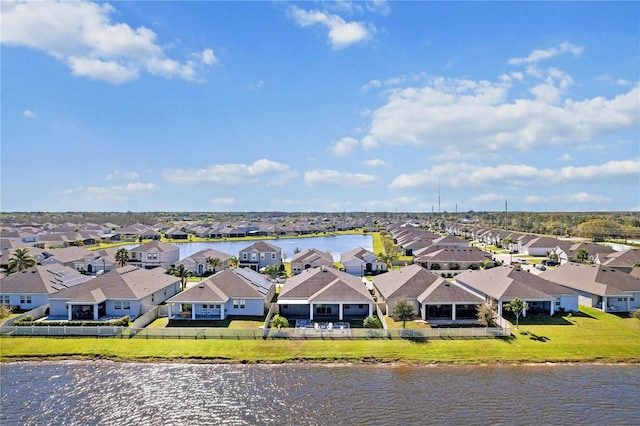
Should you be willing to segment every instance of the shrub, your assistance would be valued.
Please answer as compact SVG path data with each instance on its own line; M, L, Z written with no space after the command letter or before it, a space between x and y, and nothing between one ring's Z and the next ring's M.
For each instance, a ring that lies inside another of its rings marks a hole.
M635 318L639 320L640 320L640 308L637 309L631 313L631 317Z
M382 328L382 324L379 318L372 316L367 316L363 321L363 326L364 328L373 329L380 329Z
M0 319L3 319L9 316L12 312L13 308L10 306L4 305L0 305Z

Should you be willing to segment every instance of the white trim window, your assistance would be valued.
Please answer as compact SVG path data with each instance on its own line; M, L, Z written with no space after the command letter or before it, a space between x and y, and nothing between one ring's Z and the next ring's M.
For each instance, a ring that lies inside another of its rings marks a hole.
M32 299L31 295L20 295L20 303L23 304L30 304L32 303Z
M245 309L245 300L238 300L234 299L233 302L233 308L236 309Z

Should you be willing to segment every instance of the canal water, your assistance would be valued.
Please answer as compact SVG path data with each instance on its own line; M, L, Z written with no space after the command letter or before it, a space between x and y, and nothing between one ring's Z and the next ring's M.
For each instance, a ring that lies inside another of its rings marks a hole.
M413 425L422 424L445 425L474 424L509 425L593 424L609 425L640 425L640 365L591 365L587 364L470 366L308 365L230 365L208 364L119 363L104 361L8 362L0 365L2 375L0 425L375 425Z

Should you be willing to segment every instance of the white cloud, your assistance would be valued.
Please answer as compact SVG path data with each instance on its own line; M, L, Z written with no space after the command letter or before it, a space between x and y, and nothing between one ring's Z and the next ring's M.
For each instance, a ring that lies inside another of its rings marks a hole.
M100 200L102 201L106 199L116 201L125 201L129 199L133 196L141 196L147 193L151 193L159 190L158 186L152 183L133 182L123 186L97 187L80 187L73 189L67 189L61 192L63 195L72 196L78 196L88 200Z
M484 193L486 194L481 194L470 199L472 200L469 200L473 203L486 203L491 202L502 201L506 200L507 196L494 193Z
M309 11L301 9L296 6L289 7L290 17L301 27L305 27L317 24L324 26L329 30L328 37L333 49L342 49L354 44L372 39L375 29L373 25L360 22L347 22L340 16L321 11L313 10Z
M305 172L305 181L308 186L329 186L352 187L356 187L369 186L377 183L378 180L376 176L366 174L341 172L334 170L322 169L324 170L313 170Z
M558 161L573 161L574 159L574 158L571 154L567 153L564 154L557 158Z
M43 51L68 65L74 75L118 84L137 79L141 70L169 78L176 77L191 81L197 81L199 74L218 62L212 49L205 49L201 52L192 54L193 59L182 63L166 57L165 49L157 43L158 34L145 27L132 28L126 23L111 21L111 16L117 14L116 8L107 3L54 1L42 2L14 2L2 1L1 5L2 19L2 43L15 46L25 46Z
M368 135L361 139L362 148L367 149L371 149L378 148L379 144L376 139L372 136Z
M355 149L358 145L358 140L350 137L345 137L337 141L333 141L330 148L334 155L340 157L347 157L352 154Z
M637 86L622 94L610 99L602 97L580 100L575 100L565 97L565 92L573 83L571 77L551 67L543 83L532 88L535 99L519 98L508 100L513 80L508 76L501 76L496 82L438 78L430 78L423 87L396 88L390 91L386 103L373 113L368 134L362 138L363 148L372 147L378 144L401 145L455 149L466 152L495 152L507 149L527 150L552 146L576 146L590 141L595 138L637 125L640 115L640 90Z
M233 198L225 198L219 197L221 198L215 198L210 201L214 205L231 205L236 204L236 200Z
M249 84L249 90L259 89L263 87L264 85L264 81L262 80L258 80L257 82Z
M579 46L576 46L568 42L564 42L556 47L545 49L539 49L533 50L526 58L512 58L507 61L511 65L515 65L534 64L543 60L549 59L555 56L566 53L570 53L578 57L582 52L584 48Z
M201 52L202 59L202 63L206 64L207 65L212 65L217 63L217 58L216 58L212 49L206 49Z
M29 118L34 118L36 117L36 113L30 110L27 109L23 111L23 116Z
M538 169L532 166L523 164L506 164L495 166L475 166L464 163L448 163L437 165L431 168L410 174L402 174L395 178L389 186L393 189L414 188L418 187L432 188L440 183L444 186L452 188L467 188L490 187L498 183L507 188L521 188L529 186L536 186L543 182L547 185L574 182L599 181L615 178L618 183L623 183L625 179L637 182L637 177L640 173L640 159L633 160L612 161L599 165L577 167L571 166L556 170L550 169Z
M387 163L380 159L372 159L370 160L366 160L362 163L369 167L383 167L387 166Z
M136 172L116 170L111 173L109 173L106 177L107 180L111 180L123 178L129 180L134 180L139 179L139 173Z
M540 204L563 203L572 203L576 204L587 203L591 203L598 204L611 202L612 200L606 197L586 193L586 191L574 194L563 194L543 196L528 196L524 197L523 202L527 204Z
M243 164L233 164L213 165L205 169L168 170L164 171L162 175L165 180L175 183L190 184L196 184L211 183L227 185L237 185L249 183L257 183L262 176L288 172L290 168L288 165L276 162L266 159L260 159L249 165Z

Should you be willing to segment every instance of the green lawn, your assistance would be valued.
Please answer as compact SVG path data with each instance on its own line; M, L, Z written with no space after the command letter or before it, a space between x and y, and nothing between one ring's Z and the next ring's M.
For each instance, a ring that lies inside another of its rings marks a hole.
M73 358L146 361L155 360L207 360L211 362L256 363L273 363L307 361L316 362L359 362L448 363L509 363L532 362L629 362L640 363L640 320L603 313L594 309L582 308L580 314L549 319L535 317L521 322L520 330L513 329L512 337L501 339L437 339L420 342L404 340L234 340L186 340L182 339L160 340L96 338L18 338L0 337L0 360L5 361L38 358L68 359Z

